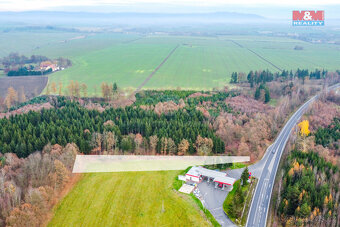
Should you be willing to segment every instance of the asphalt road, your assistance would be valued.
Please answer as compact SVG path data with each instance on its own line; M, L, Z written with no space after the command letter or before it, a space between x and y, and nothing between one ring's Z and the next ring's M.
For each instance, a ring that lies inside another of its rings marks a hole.
M256 187L249 213L246 226L251 227L265 227L266 225L269 207L271 198L272 190L277 170L280 160L282 154L289 137L292 130L296 125L301 117L312 102L313 103L317 98L317 96L314 96L300 107L291 117L286 124L275 141L267 150L262 160L255 164L251 166L250 171L256 171L260 175L258 183ZM335 85L328 88L330 89L335 89L340 87L340 84Z

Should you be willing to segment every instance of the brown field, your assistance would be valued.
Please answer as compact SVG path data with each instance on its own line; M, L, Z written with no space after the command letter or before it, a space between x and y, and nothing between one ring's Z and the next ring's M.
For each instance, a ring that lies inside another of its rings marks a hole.
M29 99L40 94L43 90L48 82L48 78L44 76L17 76L15 77L1 77L0 80L0 98L4 98L6 97L8 88L11 86L19 93L24 89L25 96Z

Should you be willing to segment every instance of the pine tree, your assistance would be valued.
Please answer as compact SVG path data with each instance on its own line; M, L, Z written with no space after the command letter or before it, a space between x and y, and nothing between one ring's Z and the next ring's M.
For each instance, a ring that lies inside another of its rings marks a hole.
M116 93L118 91L118 87L115 81L113 84L113 93Z
M231 76L231 78L230 83L238 83L238 77L237 72L233 72Z
M247 166L242 173L241 177L242 185L244 186L248 184L249 174L249 170Z
M271 98L270 96L270 92L268 88L265 88L265 103L266 103L270 102Z
M254 95L254 98L257 100L259 100L261 95L261 91L259 87L258 88L257 87Z

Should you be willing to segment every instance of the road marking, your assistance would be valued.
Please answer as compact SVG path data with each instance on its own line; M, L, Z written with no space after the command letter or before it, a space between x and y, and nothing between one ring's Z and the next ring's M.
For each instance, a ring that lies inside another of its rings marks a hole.
M261 189L260 196L261 197L263 198L261 199L259 199L259 210L258 208L255 212L255 217L256 217L253 221L253 225L255 222L255 220L260 220L262 215L262 206L264 194L264 190L266 190L268 181L270 180L266 178L265 180L264 178L264 183ZM260 216L260 218L256 218L259 216Z

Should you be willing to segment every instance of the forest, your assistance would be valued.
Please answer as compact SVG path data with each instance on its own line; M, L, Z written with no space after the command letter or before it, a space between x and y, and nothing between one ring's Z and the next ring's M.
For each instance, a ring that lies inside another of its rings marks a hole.
M304 152L294 149L288 157L284 168L283 189L281 193L278 213L281 223L283 223L287 226L301 226L308 223L314 226L318 223L323 223L327 222L326 226L330 226L331 221L336 218L336 213L337 205L339 202L339 167L329 162L327 162L316 153L314 152Z
M0 148L1 153L13 152L20 157L25 157L37 150L41 150L47 143L58 144L64 146L68 143L74 142L79 148L81 152L90 153L93 148L99 148L98 153L104 150L113 150L117 147L124 152L132 152L144 150L153 150L157 153L168 154L177 154L179 146L181 152L192 154L199 151L209 154L210 152L217 153L224 153L225 150L223 141L215 135L214 131L205 123L206 119L201 112L193 108L188 107L166 114L157 115L154 111L140 109L140 107L132 106L117 109L109 108L102 112L95 110L90 110L81 106L80 103L61 100L58 104L57 108L43 109L40 113L31 111L27 114L12 116L8 119L4 118L0 120ZM110 149L107 149L108 144L110 144Z
M327 127L325 128L319 127L315 134L315 140L316 144L320 144L325 147L330 147L335 149L339 149L340 131L340 118L334 118L331 124Z
M197 92L193 91L183 91L171 90L157 91L154 90L150 91L143 91L136 94L136 98L135 105L140 106L155 106L160 103L173 102L178 105L181 101L191 108L195 108L199 106L203 106L209 116L217 117L220 113L224 112L229 113L234 113L232 107L225 102L226 98L231 98L240 95L240 92L232 90L230 91ZM200 110L203 111L202 107Z
M79 148L81 152L98 154L107 153L123 153L127 152L139 154L195 154L226 153L234 155L250 155L253 162L260 157L283 123L286 117L294 108L302 103L315 90L300 88L300 83L290 82L289 93L275 94L275 98L280 100L275 108L254 99L245 91L235 89L200 92L183 90L145 91L138 92L134 101L125 102L120 89L116 84L102 84L102 97L88 98L86 86L72 81L67 87L69 96L60 96L51 95L38 97L22 104L8 105L9 112L0 115L10 118L0 120L0 132L4 134L0 140L2 154L11 151L22 157L26 157L31 153L37 150L41 150L47 143L64 145L69 142L74 142ZM52 83L50 90L53 94L58 93L57 85ZM273 88L282 90L287 85L283 83ZM260 91L262 97L266 89L273 89L272 84ZM40 111L44 103L48 103L48 109ZM28 114L10 116L22 111ZM122 100L121 104L116 100Z
M72 185L77 176L71 175L73 165L76 155L79 151L75 144L68 144L64 147L57 144L53 146L47 144L42 151L36 152L23 159L19 159L15 154L7 153L1 158L0 167L1 167L0 176L0 226L44 226L49 218L49 212L58 201L59 196L62 192L67 184Z
M282 162L282 169L278 171L277 181L274 188L274 204L275 215L273 225L280 226L339 226L340 208L339 204L340 200L340 166L339 139L338 135L339 131L339 124L340 110L338 105L339 95L333 91L321 94L319 100L315 101L307 111L304 116L299 126L301 130L300 133L293 133L287 148L287 153L283 155Z

